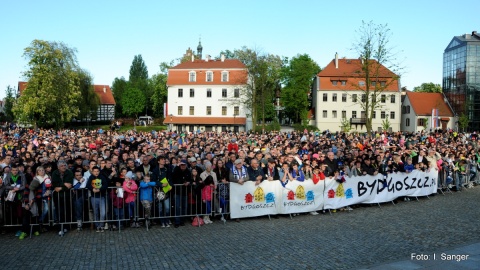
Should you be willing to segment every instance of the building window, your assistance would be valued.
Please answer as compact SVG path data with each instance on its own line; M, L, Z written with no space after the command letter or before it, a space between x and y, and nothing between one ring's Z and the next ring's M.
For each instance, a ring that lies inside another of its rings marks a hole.
M337 112L338 111L334 110L332 112L332 118L337 118Z
M190 106L189 109L189 115L194 115L194 106Z
M337 95L335 92L332 96L332 100L333 102L337 102Z
M229 73L227 71L223 71L222 74L222 82L228 82L229 80Z
M386 96L387 95L383 94L381 96L381 103L386 103Z
M408 118L406 118L406 126L409 127L410 125L410 119Z
M209 87L207 90L207 98L211 98L212 96L212 91Z
M371 94L371 99L374 104L376 101L376 95L375 94Z
M222 106L222 114L223 116L227 115L227 107L226 106Z
M183 115L183 106L178 106L178 115Z
M227 97L227 89L222 89L222 97L225 98Z
M234 98L239 98L240 94L240 90L237 88L235 89L234 90Z
M352 102L357 102L357 94L353 94L352 97Z
M372 83L371 81L371 86L374 87L376 86L376 82L374 80Z
M380 82L381 87L385 87L386 83L387 82L384 81Z
M392 94L390 97L390 99L391 103L395 103L395 95Z
M325 93L323 95L323 102L327 102L328 100L328 95L329 94Z
M346 102L347 100L347 94L342 94L342 102Z
M344 80L342 80L341 83L341 85L345 86L346 85L346 81Z
M207 106L206 109L206 115L211 115L211 106Z
M364 94L363 93L361 97L362 103L365 103L366 101L366 95Z
M327 110L323 110L323 118L327 118Z
M196 72L192 71L190 72L189 73L189 82L195 82L196 80Z
M365 87L365 82L363 81L359 81L359 86L363 87L364 85Z
M424 126L425 124L425 118L419 118L417 122L417 125L420 126Z
M352 111L352 118L357 118L357 112L356 111Z
M385 119L386 118L386 114L385 111L381 111L381 119Z
M395 119L395 113L396 112L392 111L390 113L390 119Z
M334 80L332 81L332 85L337 85L338 81Z
M342 118L346 118L347 116L347 115L346 111L342 111Z
M234 106L234 116L238 116L239 114L239 106Z
M213 72L209 71L207 71L206 74L206 81L209 82L213 82Z
M190 89L190 97L194 98L193 97L195 96L195 92L194 89Z
M410 111L410 106L408 106L410 105L406 106L406 113L408 113L409 115Z
M376 119L376 111L374 111L373 110L372 119Z
M178 89L178 97L181 98L183 97L183 89Z

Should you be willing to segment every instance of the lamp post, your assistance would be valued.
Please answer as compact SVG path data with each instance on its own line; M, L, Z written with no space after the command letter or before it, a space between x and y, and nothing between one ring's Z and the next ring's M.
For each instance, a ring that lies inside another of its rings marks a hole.
M171 133L173 130L173 126L172 119L173 121L172 117L173 119L173 114L170 114L170 129Z
M235 134L235 126L236 118L236 114L234 111L233 118L234 116L233 127L233 131Z

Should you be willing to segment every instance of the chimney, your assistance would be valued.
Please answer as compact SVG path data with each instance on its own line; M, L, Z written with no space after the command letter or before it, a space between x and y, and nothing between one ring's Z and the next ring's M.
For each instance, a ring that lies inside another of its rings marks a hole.
M104 85L103 89L103 92L106 93L106 87Z
M207 63L210 59L210 55L206 55L206 61Z
M224 62L225 60L225 55L223 54L221 54L221 62Z
M194 62L195 57L194 57L193 53L191 57L192 62Z
M338 54L336 51L335 56L335 68L338 69Z

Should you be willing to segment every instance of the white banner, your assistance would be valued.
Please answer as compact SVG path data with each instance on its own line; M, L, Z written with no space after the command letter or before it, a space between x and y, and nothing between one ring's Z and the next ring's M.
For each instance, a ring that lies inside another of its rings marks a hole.
M230 200L231 218L238 218L259 216L277 214L280 201L282 187L279 181L263 181L260 185L256 186L254 181L247 181L242 185L235 183L230 183Z
M310 179L303 182L291 181L284 188L279 181L264 181L256 187L255 182L249 181L241 185L231 182L230 189L230 200L231 218L237 218L267 215L296 213L316 211L324 209L336 209L355 204L368 203L379 203L388 202L403 196L426 196L437 192L437 183L438 171L428 172L414 171L410 173L397 173L389 174L386 178L382 175L373 176L345 177L346 182L340 184L332 178L328 178L315 184Z
M295 181L291 181L283 188L282 186L282 197L281 206L283 206L279 208L279 213L283 214L307 212L316 211L323 209L324 186L324 182L320 181L315 185L312 180L306 180L303 182Z

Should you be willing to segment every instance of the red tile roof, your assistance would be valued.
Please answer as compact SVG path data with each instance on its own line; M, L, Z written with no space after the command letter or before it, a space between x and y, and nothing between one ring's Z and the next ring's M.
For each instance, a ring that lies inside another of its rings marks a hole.
M453 117L454 115L452 111L448 105L445 101L442 93L427 93L407 91L406 94L409 100L416 115L428 116L432 114L432 109L439 109L439 116L448 117Z
M111 104L115 105L116 103L114 99L113 94L110 88L110 86L106 85L94 85L94 89L95 93L99 96L100 100L100 104Z
M184 116L167 116L163 123L166 124L190 124L213 125L223 125L221 124L230 125L246 125L246 117L206 117Z
M116 104L114 99L113 94L109 86L107 85L94 85L94 89L95 93L99 96L100 100L100 104L106 104L104 105L111 104ZM28 82L19 82L18 85L18 89L20 94L26 89ZM104 93L104 89L105 87L105 91Z
M191 70L198 69L243 69L247 67L239 60L237 59L225 59L224 61L218 60L208 60L210 61L202 60L189 61L182 63L178 64L178 65L171 68L172 69L193 69Z
M323 70L318 73L318 76L323 77L357 77L361 76L362 72L361 65L361 59L338 59L338 68L335 67L335 59L333 59ZM389 78L396 77L395 73L394 73L384 66L380 65L378 74L383 78ZM375 60L369 60L374 62L372 62L372 66L373 66L379 63Z

